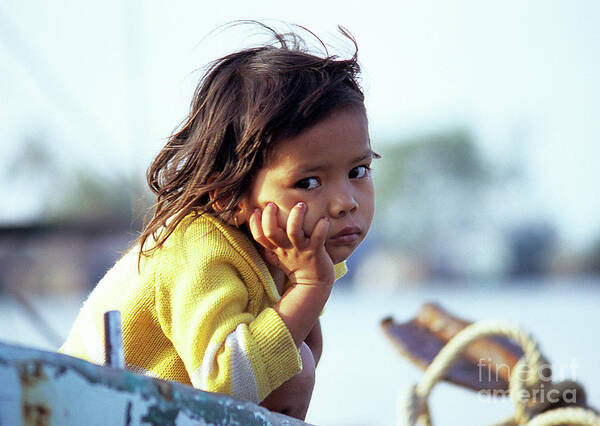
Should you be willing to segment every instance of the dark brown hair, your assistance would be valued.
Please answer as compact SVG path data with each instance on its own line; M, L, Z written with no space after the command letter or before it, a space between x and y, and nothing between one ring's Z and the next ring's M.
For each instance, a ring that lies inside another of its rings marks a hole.
M147 174L148 184L157 197L154 214L140 236L140 257L160 247L184 217L192 213L201 214L208 213L223 218L232 213L250 186L253 178L265 162L278 141L296 136L337 110L345 108L364 108L364 97L357 80L360 70L357 60L357 46L353 37L340 26L339 31L353 43L355 50L351 59L342 59L330 54L322 41L308 30L299 27L317 40L324 49L324 56L310 53L304 41L296 32L280 33L261 23L255 23L274 35L273 42L264 46L242 50L223 57L211 63L196 89L189 114L180 127L168 140L149 168ZM155 242L148 248L145 244L150 236ZM208 193L216 194L211 198Z

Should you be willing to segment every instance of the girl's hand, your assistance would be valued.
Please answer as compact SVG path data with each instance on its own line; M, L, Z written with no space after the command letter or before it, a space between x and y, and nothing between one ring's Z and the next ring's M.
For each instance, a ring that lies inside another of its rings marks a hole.
M332 261L325 248L325 243L329 230L329 220L325 217L321 218L316 224L310 236L306 235L303 229L307 207L304 202L299 202L290 211L285 228L281 227L278 222L278 207L273 203L269 203L262 212L258 208L254 211L249 220L249 228L255 240L265 249L267 261L283 270L293 285L327 286L332 287L334 280L334 270Z

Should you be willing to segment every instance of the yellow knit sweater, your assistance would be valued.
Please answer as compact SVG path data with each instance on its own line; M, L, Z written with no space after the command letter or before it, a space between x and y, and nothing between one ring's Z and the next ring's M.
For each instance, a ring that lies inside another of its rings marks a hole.
M66 341L59 351L102 365L105 360L103 325L103 312L110 310L121 311L126 366L129 370L191 385L207 391L225 393L241 399L260 402L272 391L301 370L301 360L291 335L280 317L272 307L281 297L261 256L243 232L205 214L201 216L189 216L180 223L161 249L149 257L143 257L138 273L138 247L133 248L119 260L98 284L84 304ZM345 274L345 264L336 264L336 279Z

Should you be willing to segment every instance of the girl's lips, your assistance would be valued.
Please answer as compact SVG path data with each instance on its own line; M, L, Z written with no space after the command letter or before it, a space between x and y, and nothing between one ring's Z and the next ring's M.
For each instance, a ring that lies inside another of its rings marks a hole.
M345 243L352 243L360 238L361 230L359 227L348 227L344 228L339 232L328 239L334 242Z

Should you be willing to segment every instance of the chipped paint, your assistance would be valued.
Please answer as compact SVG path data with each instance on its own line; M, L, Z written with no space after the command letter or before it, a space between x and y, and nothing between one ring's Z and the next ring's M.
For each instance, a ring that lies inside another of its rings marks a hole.
M47 381L43 365L40 361L35 360L25 364L20 364L18 367L22 398L22 414L23 424L27 426L49 426L52 413L52 409L43 398L38 398L35 391L38 384Z
M123 370L95 365L79 359L60 354L19 347L0 343L0 381L3 385L0 391L0 425L94 425L214 425L275 426L286 425L295 426L307 424L296 419L271 412L255 404L234 399L225 395L204 392L181 384L139 375Z

